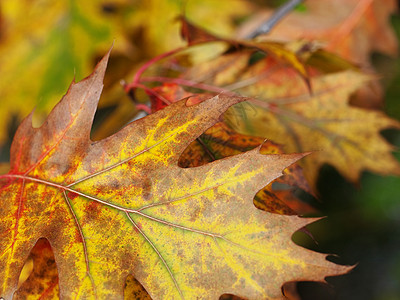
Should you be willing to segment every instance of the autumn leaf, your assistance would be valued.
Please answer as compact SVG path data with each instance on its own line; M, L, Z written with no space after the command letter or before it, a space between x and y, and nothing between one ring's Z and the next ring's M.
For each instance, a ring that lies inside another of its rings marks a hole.
M178 164L183 167L196 167L223 158L228 157L248 151L262 144L260 151L261 154L282 154L283 151L281 146L271 141L266 141L262 138L243 135L235 132L231 129L223 122L219 122L209 129L196 140L192 142L182 154ZM302 189L309 193L313 193L303 175L303 171L299 165L293 164L284 171L284 175L273 182L280 183L286 188L291 186L291 189L286 189L274 188L272 183L258 192L253 200L256 207L265 211L282 214L295 215L302 215L316 212L316 210L302 201L294 195L295 190Z
M259 51L272 55L278 60L289 65L301 75L306 81L308 84L308 73L304 63L296 54L296 53L286 48L286 44L272 41L245 40L220 37L212 34L188 21L187 19L182 17L181 20L182 25L181 35L188 41L189 45L194 45L199 43L212 42L216 41L225 42L231 45L232 47L237 48L237 47Z
M202 85L257 98L250 101L252 109L244 109L241 105L227 112L225 120L230 127L241 134L264 137L285 146L285 150L295 152L316 151L312 157L305 158L302 162L308 182L315 188L317 176L321 166L326 163L335 167L352 182L357 182L362 171L368 170L381 174L399 174L400 170L398 163L391 153L394 149L380 134L382 130L390 128L399 128L398 122L387 117L383 112L356 107L351 104L352 96L374 78L342 60L334 59L338 64L336 69L334 63L327 65L328 69L317 68L318 63L314 62L308 67L313 88L312 95L294 69L285 66L272 57L262 57L252 63L248 52L239 51L221 56L214 64L210 62L195 66L181 75L175 82L183 78L193 86ZM321 63L332 58L327 51L318 50L309 57L308 61L315 59ZM223 73L225 80L217 75Z
M150 99L151 107L151 112L153 113L158 111L164 108L173 103L186 98L191 103L198 103L215 95L205 93L201 94L191 93L186 91L180 86L176 84L172 83L173 84L164 84L160 86L157 86L153 88L148 90L148 94Z
M0 264L1 297L9 300L16 290L20 271L31 249L39 238L46 238L52 247L59 274L60 297L64 299L79 298L122 299L126 277L131 274L143 285L153 299L200 298L216 298L225 292L252 298L282 298L280 287L284 282L298 280L322 280L327 276L341 274L349 269L326 261L325 256L297 246L290 240L293 232L315 220L267 213L256 208L250 203L257 191L282 174L282 170L304 155L297 154L261 155L257 149L195 168L180 168L178 164L179 156L194 139L217 121L220 114L230 106L247 98L227 96L214 97L195 105L188 106L186 100L180 101L127 126L109 138L96 142L90 141L90 129L100 94L108 55L98 65L93 74L79 83L72 83L67 93L52 111L44 124L39 128L31 127L32 115L28 116L19 127L11 148L11 171L0 177L1 213L0 246L2 250Z
M248 151L262 145L260 149L260 153L265 154L280 154L284 153L282 146L276 144L271 141L267 141L263 138L243 135L235 132L231 129L223 122L219 122L210 128L188 146L182 154L179 160L178 165L182 167L197 167L216 160ZM303 174L301 167L297 164L293 164L284 171L284 175L273 182L283 184L286 189L273 188L272 183L257 193L254 204L258 208L269 212L292 215L294 214L301 215L315 213L316 210L296 197L294 193L300 189L308 193L313 194ZM176 84L164 84L151 89L150 99L152 112L158 111L168 105L164 102L173 103L184 98L190 98L191 101L200 101L201 98L208 97L212 97L208 94L196 94L185 91L183 88ZM292 188L287 189L288 185Z
M359 108L349 105L350 96L372 78L362 73L353 71L347 71L312 77L313 95L309 94L303 83L293 70L282 68L242 90L248 95L256 95L260 100L253 100L255 112L252 116L239 122L234 119L238 114L231 114L235 117L228 117L228 122L235 130L245 134L263 136L285 145L287 151L301 152L308 151L317 151L312 157L303 159L303 165L308 183L315 184L319 169L323 164L328 163L338 169L345 177L354 182L358 180L362 171L367 170L382 174L399 174L400 166L391 153L394 149L380 134L381 130L389 128L399 128L399 123L389 118L382 112ZM253 77L257 74L261 74L276 64L270 60L264 60L249 68L241 80Z

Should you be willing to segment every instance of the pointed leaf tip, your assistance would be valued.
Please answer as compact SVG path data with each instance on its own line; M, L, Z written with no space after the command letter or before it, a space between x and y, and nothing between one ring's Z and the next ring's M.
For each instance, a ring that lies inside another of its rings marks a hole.
M108 64L109 59L113 46L113 44L103 57L97 64L94 70L93 74L97 73L98 72L104 79L104 75Z

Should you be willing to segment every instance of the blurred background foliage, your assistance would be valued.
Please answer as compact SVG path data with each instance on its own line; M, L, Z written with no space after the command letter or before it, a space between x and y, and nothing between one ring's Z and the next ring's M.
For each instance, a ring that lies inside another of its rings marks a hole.
M115 132L124 123L135 117L137 111L133 102L125 93L120 80L130 81L134 73L144 62L161 53L185 45L179 34L178 15L184 14L191 20L210 31L221 36L243 36L267 16L271 14L271 9L285 1L271 0L232 0L228 1L198 0L95 0L89 1L67 0L24 0L14 1L2 0L0 4L0 161L7 162L12 137L21 119L35 109L35 126L40 125L49 111L66 91L72 78L79 80L88 75L99 58L114 44L96 123L99 128L105 128L103 135ZM350 184L333 167L325 166L320 173L318 184L320 199L311 201L327 217L308 227L319 244L301 233L294 234L294 239L306 247L322 252L337 254L332 260L345 264L358 264L350 274L327 280L331 286L315 283L302 283L297 286L303 299L360 299L389 300L400 299L400 177L384 177L364 172L358 186ZM356 37L346 42L347 48L338 52L368 70L374 69L379 75L382 85L369 91L367 95L378 95L367 105L369 109L383 108L390 117L400 120L400 60L398 55L397 44L400 38L400 20L395 1L378 1L369 1L373 11L380 16L373 21L363 21L364 27L354 30ZM276 27L269 37L281 40L295 39L301 37L322 39L332 51L338 50L335 43L330 44L330 34L344 22L340 16L346 12L332 10L332 5L345 6L345 1L313 1L309 0L297 7L295 12ZM400 146L400 133L394 130L386 130L383 134L393 145ZM327 29L324 37L304 28L314 28L318 22ZM211 55L216 51L204 48L195 55ZM301 19L306 20L301 27L294 31ZM119 117L117 121L112 119L113 113ZM400 159L400 153L396 151L395 156ZM385 101L375 100L384 96Z

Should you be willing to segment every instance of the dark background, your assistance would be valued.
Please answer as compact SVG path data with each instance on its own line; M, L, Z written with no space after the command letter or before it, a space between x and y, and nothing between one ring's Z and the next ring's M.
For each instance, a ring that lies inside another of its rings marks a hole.
M389 176L381 176L367 172L363 173L359 185L355 186L347 181L331 166L324 166L321 171L318 182L318 187L320 194L320 203L313 203L328 217L308 227L318 242L317 246L311 239L303 238L302 243L313 250L339 255L330 259L342 264L356 265L354 269L347 275L328 279L330 286L307 282L298 285L302 299L341 299L400 300L400 178ZM371 58L378 72L383 75L382 82L385 87L385 112L393 118L400 120L400 60L387 57L375 52ZM386 130L382 133L388 141L400 148L400 131L394 130ZM391 21L399 40L400 26L400 15L393 15ZM393 154L400 160L400 153L397 149Z

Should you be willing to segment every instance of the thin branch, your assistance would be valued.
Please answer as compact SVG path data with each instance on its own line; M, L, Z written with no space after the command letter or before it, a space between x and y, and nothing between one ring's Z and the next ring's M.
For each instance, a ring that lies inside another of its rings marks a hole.
M140 78L142 74L146 70L152 65L157 62L165 58L173 55L187 48L188 47L179 47L167 52L161 54L151 59L141 66L134 76L133 81L132 79L132 84L136 84L140 82Z
M258 36L259 35L269 33L274 26L290 12L293 10L296 5L300 4L303 0L289 0L275 11L273 15L260 26L253 32L249 34L246 38L248 39L252 39Z
M145 77L141 78L142 83L143 82L155 82L170 83L174 83L178 85L190 87L199 89L211 92L219 93L223 93L232 95L236 95L237 94L233 92L224 88L222 88L212 85L210 85L182 78L176 78L162 77L158 76L156 77Z

